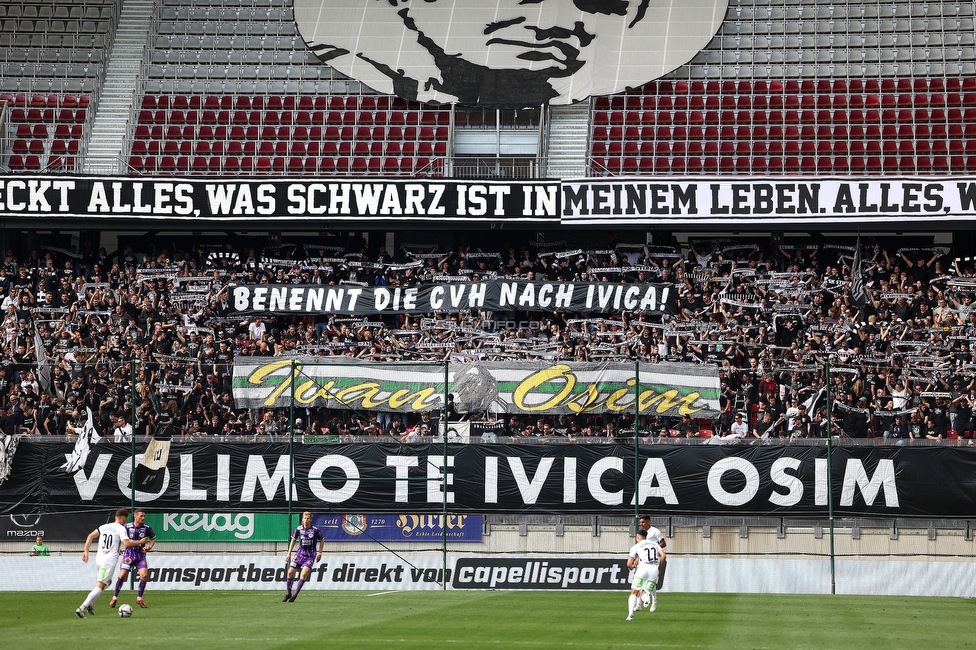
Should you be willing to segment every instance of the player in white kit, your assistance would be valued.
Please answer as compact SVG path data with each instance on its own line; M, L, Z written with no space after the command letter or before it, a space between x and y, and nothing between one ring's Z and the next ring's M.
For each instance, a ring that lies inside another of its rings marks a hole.
M75 613L80 618L85 618L86 614L94 615L93 605L107 585L112 583L122 549L146 544L149 538L144 538L137 541L129 540L124 525L129 517L129 511L125 509L118 509L115 514L115 522L104 524L89 534L84 546L83 561L87 563L89 559L89 551L92 541L98 540L96 559L97 575L95 588L90 592L85 600Z
M647 531L639 529L636 534L636 542L630 549L627 564L629 569L634 569L634 576L628 601L628 615L626 620L633 620L634 612L641 609L640 591L645 590L651 594L651 602L650 611L655 612L657 604L656 581L657 583L659 565L664 559L666 555L657 542L648 539Z
M639 527L647 532L647 539L658 544L663 550L668 546L661 530L651 525L650 518L648 515L640 515L638 523ZM663 588L667 563L662 557L659 567L659 573L657 583L657 589ZM650 605L651 596L649 592L645 591L640 594L644 608Z

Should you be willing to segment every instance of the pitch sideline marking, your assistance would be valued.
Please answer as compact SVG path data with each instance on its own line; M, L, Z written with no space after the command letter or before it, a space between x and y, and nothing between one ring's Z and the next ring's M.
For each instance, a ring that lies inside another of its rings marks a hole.
M439 639L424 641L431 645L446 644L471 644L536 646L543 645L547 646L598 647L634 647L643 648L647 647L664 648L708 648L713 646L705 645L670 644L666 643L631 643L627 642L617 643L600 642L586 643L571 642L535 641L491 640L484 639L472 640ZM412 643L416 640L408 639L370 639L375 642L385 643ZM763 646L746 645L748 646L724 646L728 648L750 648L762 650L769 650Z

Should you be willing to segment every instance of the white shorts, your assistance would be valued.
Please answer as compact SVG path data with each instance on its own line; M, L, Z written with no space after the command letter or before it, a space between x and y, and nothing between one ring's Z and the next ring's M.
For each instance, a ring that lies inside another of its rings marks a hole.
M96 563L97 571L96 581L108 585L113 581L118 563L118 558L106 560Z
M655 588L658 580L659 572L659 566L643 562L642 561L635 570L632 585L632 590L638 591L645 590L651 591Z

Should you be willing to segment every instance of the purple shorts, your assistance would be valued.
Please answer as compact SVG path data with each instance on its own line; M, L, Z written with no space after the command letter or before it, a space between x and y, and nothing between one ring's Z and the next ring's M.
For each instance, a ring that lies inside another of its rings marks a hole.
M311 569L315 560L315 553L305 553L299 550L294 556L290 564L291 568L296 569L300 567L305 567Z
M137 570L148 569L148 566L146 558L144 554L138 557L130 557L129 551L126 551L123 557L122 565L121 565L120 570L129 571L133 569Z

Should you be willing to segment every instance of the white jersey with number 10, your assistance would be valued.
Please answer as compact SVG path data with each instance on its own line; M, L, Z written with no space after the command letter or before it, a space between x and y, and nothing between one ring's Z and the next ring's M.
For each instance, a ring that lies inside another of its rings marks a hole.
M97 565L101 566L107 563L112 563L116 562L120 553L122 542L127 536L125 528L120 524L112 522L100 526L98 530L99 534L96 561Z
M639 560L641 564L647 563L654 566L658 566L660 562L660 558L661 548L657 542L649 540L644 540L635 544L631 549L628 556Z

